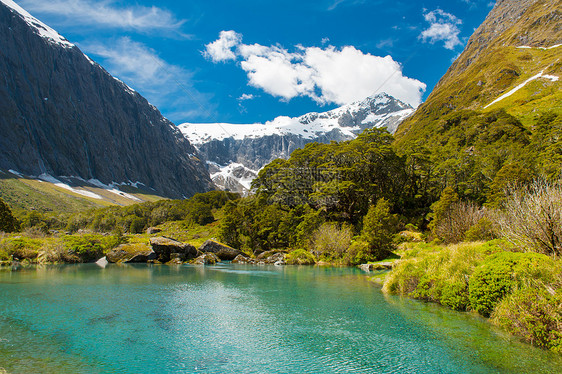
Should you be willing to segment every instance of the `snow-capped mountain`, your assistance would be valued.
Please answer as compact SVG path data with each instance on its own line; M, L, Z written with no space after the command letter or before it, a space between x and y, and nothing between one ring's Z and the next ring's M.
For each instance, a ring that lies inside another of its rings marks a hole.
M393 133L402 121L415 111L412 107L383 92L360 101L321 113L312 112L296 118L282 116L262 124L235 124L217 123L201 124L185 123L178 126L186 138L195 145L207 161L211 177L218 187L241 192L247 192L249 185L259 170L268 163L277 158L288 158L292 152L311 142L328 143L332 141L342 141L352 139L367 128L384 127Z
M177 198L187 197L213 188L207 168L197 155L197 151L182 135L176 127L142 96L114 77L80 51L78 47L70 42L53 29L31 15L12 0L0 0L0 75L3 79L0 88L0 169L15 175L33 176L61 187L86 184L94 187L105 186L112 191L123 185L141 185L153 194ZM77 194L81 189L72 190Z

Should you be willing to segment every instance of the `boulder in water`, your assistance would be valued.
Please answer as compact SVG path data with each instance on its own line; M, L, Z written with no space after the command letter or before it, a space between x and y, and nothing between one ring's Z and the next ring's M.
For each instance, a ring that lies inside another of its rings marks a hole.
M171 254L179 254L174 258L179 258L182 262L195 258L199 253L195 247L187 243L183 243L174 239L161 236L162 237L156 237L150 238L150 244L156 255L157 260L162 263L168 263L172 258Z
M227 260L229 261L234 259L243 252L226 245L213 240L208 240L199 247L199 251L205 253L213 253L222 260Z
M196 258L192 261L193 264L202 265L213 265L220 261L219 257L218 257L213 253L208 252L203 254Z
M232 263L247 264L254 264L255 262L255 260L243 254L239 254L239 255L235 257L232 261Z

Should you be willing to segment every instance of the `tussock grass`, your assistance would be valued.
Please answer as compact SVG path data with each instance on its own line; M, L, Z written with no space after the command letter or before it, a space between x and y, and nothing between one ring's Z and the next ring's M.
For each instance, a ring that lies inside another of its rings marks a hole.
M491 322L520 337L531 344L558 352L562 352L562 261L539 253L527 252L513 252L516 248L505 240L495 240L486 242L461 243L447 246L422 243L403 243L398 252L402 257L386 277L383 287L383 292L399 294L426 301L436 302L455 310L477 312L486 317L490 317Z

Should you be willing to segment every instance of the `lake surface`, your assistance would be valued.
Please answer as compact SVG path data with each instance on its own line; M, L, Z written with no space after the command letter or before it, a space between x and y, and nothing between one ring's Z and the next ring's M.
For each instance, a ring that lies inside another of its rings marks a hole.
M358 270L345 268L251 266L225 264L216 266L110 265L103 269L94 265L51 266L17 271L0 270L0 372L25 373L562 373L562 357L524 344L491 327L486 321L471 314L453 312L439 306L385 295Z

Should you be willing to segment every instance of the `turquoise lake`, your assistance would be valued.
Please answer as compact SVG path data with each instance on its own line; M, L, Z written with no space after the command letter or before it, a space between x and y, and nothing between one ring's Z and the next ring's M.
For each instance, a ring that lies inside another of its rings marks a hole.
M286 267L223 264L215 266L111 265L104 268L89 264L40 267L18 271L0 270L0 372L15 373L562 373L562 357L519 342L473 314L453 312L436 305L386 295L359 270L350 268Z

